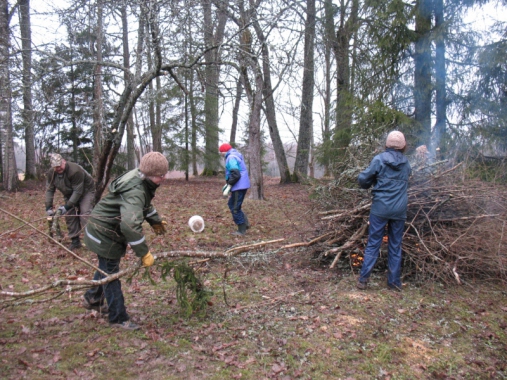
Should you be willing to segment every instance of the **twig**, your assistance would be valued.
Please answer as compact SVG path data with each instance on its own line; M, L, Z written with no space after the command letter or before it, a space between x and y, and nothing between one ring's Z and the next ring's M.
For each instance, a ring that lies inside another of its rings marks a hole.
M444 222L448 222L464 220L475 220L483 218L496 217L500 215L498 214L486 214L488 215L483 215L466 217L462 217L443 219L437 219L430 221L433 223Z
M461 285L460 277L459 274L458 275L456 268L457 270L457 259L452 269L452 271L458 284Z
M419 240L419 241L431 257L432 257L437 261L443 261L442 259L434 255L429 249L424 242L419 233L419 232L415 226L411 223L408 224L413 228L413 229L417 236Z
M366 210L371 207L371 202L362 206L346 212L341 213L336 215L332 215L320 218L323 220L330 220L339 218L343 216L352 215L352 214L360 212Z

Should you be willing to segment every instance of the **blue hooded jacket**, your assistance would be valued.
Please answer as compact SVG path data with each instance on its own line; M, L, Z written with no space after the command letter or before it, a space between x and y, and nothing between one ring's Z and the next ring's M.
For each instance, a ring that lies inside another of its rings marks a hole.
M250 188L250 182L247 168L244 161L242 154L233 148L228 151L225 156L225 167L226 171L225 176L226 181L231 182L232 177L235 177L232 172L239 172L240 176L236 183L231 184L232 186L231 191L245 190Z
M401 220L406 219L406 214L408 202L407 190L409 177L411 173L411 168L407 159L403 153L394 149L386 149L386 151L375 156L372 160L368 168L359 174L358 179L359 185L364 189L369 189L373 184L372 194L373 198L371 208L371 214L387 219Z

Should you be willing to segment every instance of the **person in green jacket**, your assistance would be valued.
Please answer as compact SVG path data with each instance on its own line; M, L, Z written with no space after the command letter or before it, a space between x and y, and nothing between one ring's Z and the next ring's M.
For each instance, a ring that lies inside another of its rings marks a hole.
M68 230L68 234L71 239L70 250L81 248L80 233L82 229L86 226L87 220L92 210L95 191L95 184L93 179L89 173L79 165L72 162L68 162L59 154L54 153L50 157L51 168L46 175L46 185L45 206L47 215L51 217L55 215L53 208L54 195L57 189L64 195L65 204L57 208L63 216L64 215Z
M143 266L148 267L154 264L154 258L150 252L142 227L142 223L145 219L151 226L157 235L166 233L166 222L162 220L151 202L155 195L155 191L163 181L168 170L168 162L165 156L158 152L150 152L142 157L138 168L125 173L109 184L109 193L95 206L85 229L84 241L88 248L98 256L99 263L98 268L109 275L119 272L121 259L125 254L129 244L137 257L141 258ZM119 327L131 330L136 330L141 328L130 319L125 306L120 280L116 279L106 285L94 287L85 293L83 299L83 306L87 309L92 309L108 314L109 322L112 327ZM96 270L93 279L98 281L105 276Z

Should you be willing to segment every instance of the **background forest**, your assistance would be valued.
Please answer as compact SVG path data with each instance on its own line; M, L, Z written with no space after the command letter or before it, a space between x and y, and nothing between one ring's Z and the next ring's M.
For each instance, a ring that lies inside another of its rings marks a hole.
M282 184L313 176L318 165L326 176L338 176L349 164L348 153L365 152L369 159L388 131L399 127L407 136L411 149L426 144L429 159L470 157L502 158L506 148L506 21L501 19L507 5L502 1L444 0L320 0L291 1L283 0L184 0L180 1L138 0L62 0L58 1L0 0L0 125L2 182L5 190L14 191L19 187L18 172L24 170L13 154L17 145L25 152L25 179L36 178L44 172L49 152L59 152L84 166L96 178L98 198L112 175L135 167L141 155L152 150L164 152L173 168L191 175L214 175L221 169L217 146L227 140L246 154L253 184L251 194L254 199L263 199L263 156L267 146L273 151ZM482 14L484 25L479 22L469 24L472 15ZM293 145L294 156L289 163L287 147Z

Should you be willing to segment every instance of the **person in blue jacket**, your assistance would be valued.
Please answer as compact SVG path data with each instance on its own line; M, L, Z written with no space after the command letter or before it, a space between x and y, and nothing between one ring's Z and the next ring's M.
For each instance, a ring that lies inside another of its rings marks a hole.
M404 231L408 201L407 189L411 168L407 158L404 154L406 147L406 141L402 132L393 131L388 134L386 141L386 148L384 152L377 155L373 158L368 168L359 174L358 182L362 189L367 189L373 186L372 193L373 198L369 218L369 235L367 244L364 254L364 259L357 285L358 289L366 289L368 280L379 255L379 251L383 238L386 225L388 233L388 273L387 284L390 289L401 291L402 238Z
M219 147L220 154L224 156L225 162L225 175L226 185L223 187L222 192L224 196L230 195L228 202L228 206L231 212L234 222L238 227L237 231L232 234L241 236L245 235L246 231L249 227L249 224L247 216L242 210L242 204L248 189L250 188L250 182L247 168L244 161L242 154L240 153L229 144L225 143Z

